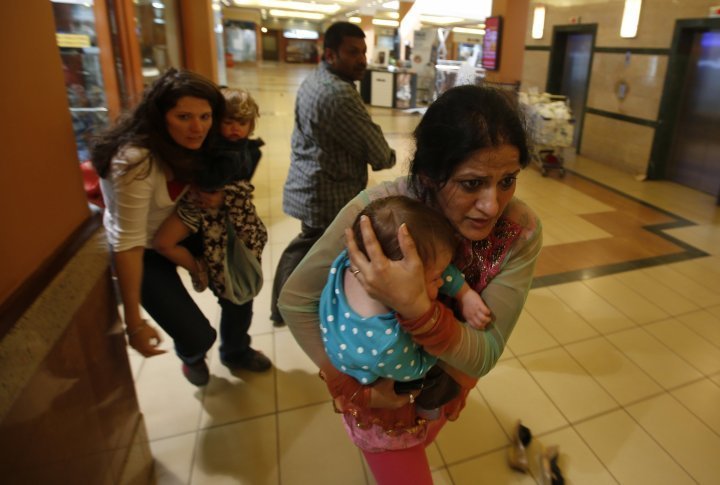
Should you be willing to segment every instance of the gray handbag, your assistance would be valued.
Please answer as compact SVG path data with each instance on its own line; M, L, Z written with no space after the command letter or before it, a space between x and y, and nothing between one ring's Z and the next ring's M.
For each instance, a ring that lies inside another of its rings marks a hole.
M226 252L224 269L225 285L225 291L224 298L236 304L243 304L253 299L261 290L263 283L262 269L260 262L237 235L232 224L228 224L227 233L228 246Z

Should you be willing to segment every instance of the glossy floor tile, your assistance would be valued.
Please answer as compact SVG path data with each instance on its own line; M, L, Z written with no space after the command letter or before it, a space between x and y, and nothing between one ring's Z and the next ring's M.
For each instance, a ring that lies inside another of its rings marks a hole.
M720 251L720 213L712 197L669 182L638 182L634 177L579 156L566 165L573 173L564 178L542 177L534 166L520 173L517 195L533 206L543 220L545 245L538 268L538 278L500 363L479 382L459 420L448 424L427 451L435 485L541 484L538 458L544 446L559 445L559 463L569 484L716 484L720 475ZM285 328L274 328L269 319L270 289L275 266L286 245L299 231L299 222L282 213L282 189L287 174L295 92L311 67L268 63L231 70L229 85L248 88L259 103L261 113L256 134L267 142L255 179L255 204L268 229L270 238L262 259L266 284L254 303L253 346L271 358L275 367L265 374L231 373L220 364L216 347L208 356L212 377L209 385L200 390L185 382L168 338L162 345L169 353L145 360L130 350L130 361L154 459L157 484L252 484L376 484L359 452L349 440L316 369ZM398 165L392 170L370 173L371 184L404 174L412 151L411 133L420 118L395 109L369 108L398 154ZM530 471L521 475L505 463L511 432L518 419L531 429ZM193 294L210 321L217 323L219 309L211 293Z

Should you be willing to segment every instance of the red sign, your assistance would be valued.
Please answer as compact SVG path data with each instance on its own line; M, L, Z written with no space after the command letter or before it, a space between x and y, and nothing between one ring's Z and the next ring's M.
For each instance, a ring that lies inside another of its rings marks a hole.
M499 67L501 38L502 30L502 17L488 17L485 21L485 35L483 41L482 63L482 67L487 70L497 70Z

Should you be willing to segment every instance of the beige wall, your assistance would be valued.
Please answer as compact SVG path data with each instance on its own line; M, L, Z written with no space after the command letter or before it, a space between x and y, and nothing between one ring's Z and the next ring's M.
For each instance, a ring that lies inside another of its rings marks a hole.
M545 90L547 80L548 66L550 55L549 51L526 50L524 54L523 63L523 68L521 82L521 91L528 91L533 88L537 88L540 93Z
M541 91L545 89L554 27L573 24L598 24L591 69L586 107L616 115L631 117L650 122L657 121L668 64L668 54L653 52L603 52L603 48L618 49L670 49L677 19L706 18L710 6L719 3L715 0L644 0L636 38L621 38L619 33L624 5L624 0L599 1L595 0L550 0L530 2L525 39L525 46L545 46L548 50L525 50L522 79L522 90L535 86ZM630 172L644 174L647 170L655 129L649 126L593 114L585 117L580 153ZM543 39L531 39L533 9L536 4L546 5L546 15ZM624 82L629 87L625 98L621 99L616 95L619 85Z
M606 111L649 120L657 119L667 67L668 56L660 55L606 53L595 53L591 70L591 77L588 95L587 106ZM628 86L624 99L619 99L616 93L621 82Z

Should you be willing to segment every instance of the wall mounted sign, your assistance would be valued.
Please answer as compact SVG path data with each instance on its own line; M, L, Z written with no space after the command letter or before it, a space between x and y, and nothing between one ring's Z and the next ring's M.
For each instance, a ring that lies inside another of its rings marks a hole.
M488 17L485 21L485 34L483 42L482 61L482 68L493 71L499 69L500 53L502 30L502 17L498 16L496 17Z

